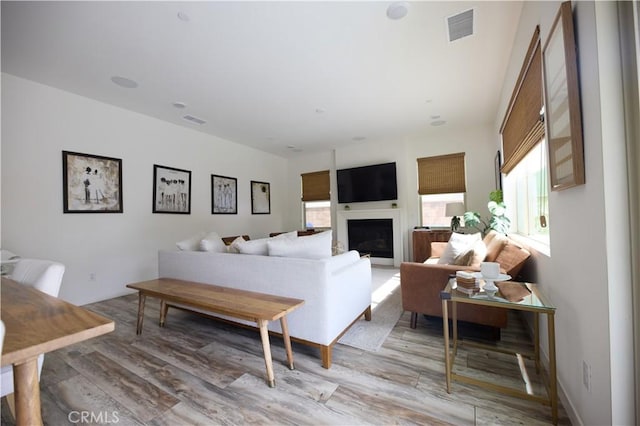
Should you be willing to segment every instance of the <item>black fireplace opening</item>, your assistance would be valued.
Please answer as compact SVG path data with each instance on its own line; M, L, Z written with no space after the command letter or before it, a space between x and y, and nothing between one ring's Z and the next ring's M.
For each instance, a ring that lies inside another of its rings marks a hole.
M348 246L349 250L356 250L363 254L368 254L372 257L385 258L389 258L393 259L393 219L359 219L355 220L347 220Z

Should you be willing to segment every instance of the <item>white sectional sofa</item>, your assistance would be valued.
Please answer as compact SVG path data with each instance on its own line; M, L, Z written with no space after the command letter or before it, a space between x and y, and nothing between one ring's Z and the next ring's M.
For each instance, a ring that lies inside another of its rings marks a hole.
M158 277L180 279L229 287L306 300L305 304L287 316L289 330L292 340L320 348L323 368L330 368L332 347L352 323L364 315L369 320L371 315L371 266L369 258L361 258L358 252L353 251L321 259L313 259L232 253L170 250L160 250L158 254ZM272 321L269 326L270 331L281 333L279 321ZM225 318L237 322L241 320Z

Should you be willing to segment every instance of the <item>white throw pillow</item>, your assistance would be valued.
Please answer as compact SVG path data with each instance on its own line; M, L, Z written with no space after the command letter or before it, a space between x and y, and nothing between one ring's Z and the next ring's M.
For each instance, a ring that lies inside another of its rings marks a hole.
M297 231L294 230L294 231L287 232L279 234L271 238L279 238L277 239L284 238L298 238L298 234Z
M271 238L264 238L260 239L245 241L239 241L235 246L239 253L244 254L263 255L267 255L268 251L267 242ZM284 241L287 239L281 239Z
M227 248L228 253L240 253L238 246L238 244L240 244L245 241L247 241L241 236L237 236Z
M180 250L187 251L195 251L199 250L200 246L200 242L205 236L205 232L201 232L201 233L181 241L177 242L176 245Z
M199 248L201 251L216 252L226 252L227 250L226 246L219 235L215 232L209 232L200 242Z
M443 253L438 261L438 264L452 264L457 257L471 249L473 245L476 241L481 240L481 233L471 234L452 233L448 243Z
M319 259L330 258L332 255L332 230L327 231L307 236L303 236L296 238L292 238L272 239L267 242L269 255L272 256L301 258L314 259Z

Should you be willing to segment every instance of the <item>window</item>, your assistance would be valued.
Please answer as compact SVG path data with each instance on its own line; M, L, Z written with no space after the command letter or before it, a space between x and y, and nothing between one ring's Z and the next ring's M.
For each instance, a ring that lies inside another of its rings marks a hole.
M464 203L464 197L466 190L465 153L457 153L417 159L418 177L418 192L421 198L421 225L433 227L450 227L452 218L446 216L446 207L448 203L460 202Z
M445 212L447 203L461 202L464 203L464 193L447 193L445 194L435 194L421 195L421 222L422 226L437 227L451 227L451 217L447 217ZM462 216L460 216L461 223L460 226L464 226Z
M328 170L301 174L301 181L303 212L304 228L331 228L331 214L330 193L330 178Z
M548 182L548 166L546 160L546 141L542 140L519 162L505 178L505 202L509 208L512 221L512 229L517 233L548 246L549 242Z
M331 220L330 201L315 201L311 202L303 202L305 228L331 228Z

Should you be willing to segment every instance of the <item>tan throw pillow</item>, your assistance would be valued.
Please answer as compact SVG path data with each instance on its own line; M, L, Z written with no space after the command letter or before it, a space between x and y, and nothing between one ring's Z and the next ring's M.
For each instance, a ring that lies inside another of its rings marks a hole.
M471 249L466 252L459 255L455 258L451 264L455 265L464 266L469 266L474 256L474 251L475 250Z
M479 240L472 246L473 255L470 261L469 266L480 266L480 263L484 261L487 255L487 247L483 240Z
M488 246L495 236L498 235L498 232L494 230L490 230L485 236L483 239L484 243Z
M505 245L507 244L508 240L506 236L502 234L497 233L490 241L487 245L487 253L484 261L490 262L494 262Z

